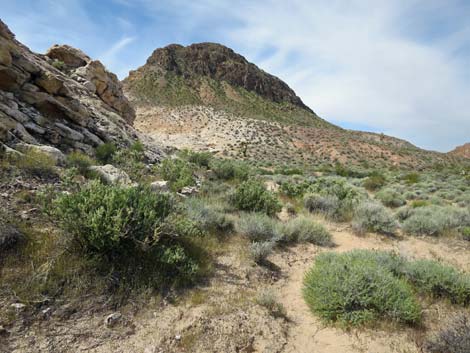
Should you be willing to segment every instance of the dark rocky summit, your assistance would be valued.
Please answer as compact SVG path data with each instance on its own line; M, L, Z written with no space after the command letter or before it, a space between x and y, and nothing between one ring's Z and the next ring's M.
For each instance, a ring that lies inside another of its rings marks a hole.
M234 86L243 88L275 103L289 103L311 112L310 108L308 108L289 86L278 78L263 71L254 64L249 62L242 56L236 53L231 49L219 44L213 43L200 43L190 45L185 47L177 44L173 44L163 48L156 49L148 59L145 66L150 67L157 67L166 72L172 72L187 79L194 78L199 76L208 77L217 81L225 81Z

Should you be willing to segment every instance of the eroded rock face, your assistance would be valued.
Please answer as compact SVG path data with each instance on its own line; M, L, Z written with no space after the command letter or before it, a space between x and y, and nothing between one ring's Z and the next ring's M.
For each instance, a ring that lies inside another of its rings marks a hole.
M278 78L265 72L253 64L249 62L242 56L236 53L231 49L222 45L214 43L199 43L190 45L186 47L180 45L174 44L155 50L151 56L149 57L145 66L150 67L158 67L168 72L172 72L185 78L197 76L206 76L219 81L225 81L232 85L237 86L256 93L265 98L271 101L279 103L285 102L298 106L309 111L311 111L287 84Z
M46 55L35 54L16 40L13 34L4 23L0 21L0 143L13 147L22 142L34 145L48 145L56 147L64 152L76 150L92 154L95 147L105 142L113 142L120 146L128 146L140 138L132 125L135 115L134 110L123 94L121 84L115 74L109 73L99 61L95 61L79 50L65 45L55 45L48 50ZM157 159L161 151L155 146L148 146L151 150L150 156Z

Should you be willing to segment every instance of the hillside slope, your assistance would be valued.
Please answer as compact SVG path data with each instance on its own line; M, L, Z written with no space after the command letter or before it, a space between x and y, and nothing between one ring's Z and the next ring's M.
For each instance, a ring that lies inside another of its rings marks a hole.
M470 143L466 143L466 144L459 146L458 146L453 150L447 153L451 154L450 155L467 158L470 158Z
M262 70L232 50L221 45L210 43L201 43L188 46L172 45L155 50L144 65L131 73L123 82L126 94L136 109L136 127L171 147L204 150L213 150L227 156L246 159L267 164L276 163L300 165L326 163L339 163L369 166L384 165L414 168L437 163L450 163L457 159L452 156L422 150L405 141L379 134L361 132L342 129L318 117L295 93L286 83Z

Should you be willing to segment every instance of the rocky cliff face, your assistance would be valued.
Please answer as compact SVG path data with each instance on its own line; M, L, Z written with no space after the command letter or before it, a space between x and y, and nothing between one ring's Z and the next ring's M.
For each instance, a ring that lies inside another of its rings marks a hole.
M466 143L466 144L457 147L453 150L449 152L449 154L454 156L468 158L470 159L470 143Z
M63 151L79 150L92 155L95 146L111 141L119 145L125 146L138 139L138 135L132 126L135 116L134 110L123 94L121 84L115 75L107 71L100 61L93 60L79 50L65 45L56 45L49 49L45 55L35 54L15 39L14 35L4 23L0 21L0 143L12 147L21 142L37 145L45 144L57 147Z
M191 45L186 47L174 44L166 47L155 50L148 59L146 65L151 66L158 67L166 71L173 72L185 78L189 78L197 76L206 76L218 81L225 81L232 85L246 89L247 91L254 92L264 98L277 103L290 103L310 111L310 110L287 84L276 77L269 74L263 71L255 65L249 62L242 56L236 53L231 49L219 44L211 43L200 43Z

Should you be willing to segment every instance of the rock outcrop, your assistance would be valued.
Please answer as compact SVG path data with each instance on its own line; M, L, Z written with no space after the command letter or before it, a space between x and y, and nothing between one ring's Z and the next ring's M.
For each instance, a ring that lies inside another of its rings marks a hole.
M455 149L447 153L454 156L468 158L470 159L470 143L466 143L466 144L456 147Z
M0 143L12 147L19 143L54 146L65 152L76 150L92 154L95 147L105 142L113 142L121 146L128 146L140 138L132 125L136 113L123 94L121 83L115 75L107 71L103 64L89 57L81 51L66 45L53 45L45 55L35 54L16 40L13 34L4 23L0 21ZM160 152L155 148L151 148L150 156L157 159Z

